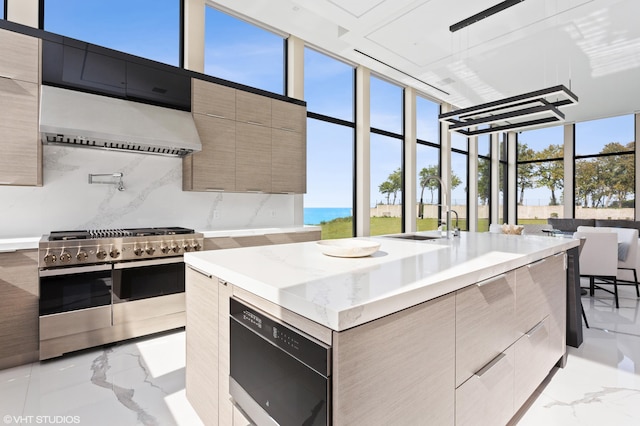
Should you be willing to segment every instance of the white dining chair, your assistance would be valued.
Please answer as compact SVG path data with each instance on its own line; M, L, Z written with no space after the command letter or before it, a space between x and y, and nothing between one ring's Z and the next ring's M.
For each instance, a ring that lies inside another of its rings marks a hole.
M573 234L573 238L585 238L585 242L579 257L580 269L580 276L589 277L590 289L590 296L594 295L596 288L605 291L614 295L616 308L619 308L617 275L618 269L618 237L616 233L610 232L582 232L580 231ZM613 291L601 286L613 284Z

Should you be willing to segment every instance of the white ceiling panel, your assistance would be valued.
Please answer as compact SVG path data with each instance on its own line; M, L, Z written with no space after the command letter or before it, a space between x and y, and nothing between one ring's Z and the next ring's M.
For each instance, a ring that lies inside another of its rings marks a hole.
M258 0L207 0L298 37L312 45L369 68L374 72L458 107L470 106L559 84L570 86L580 99L580 105L566 109L568 121L580 121L640 111L640 86L637 82L640 70L640 0L527 0L454 33L449 32L449 26L501 2L496 0L271 0L267 2ZM376 59L368 58L356 52L360 51Z

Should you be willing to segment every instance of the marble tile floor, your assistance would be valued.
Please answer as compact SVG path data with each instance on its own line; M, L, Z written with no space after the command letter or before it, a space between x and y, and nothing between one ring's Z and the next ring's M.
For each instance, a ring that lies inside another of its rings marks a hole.
M71 354L55 359L0 371L0 425L31 424L77 424L90 426L163 425L200 426L201 422L187 401L184 390L185 334L180 330ZM620 309L615 309L612 296L598 291L595 297L586 296L582 298L591 329L584 328L584 341L580 348L568 348L567 366L563 369L555 369L528 402L528 406L513 419L512 424L529 426L550 425L609 426L640 425L640 301L631 287L620 287Z

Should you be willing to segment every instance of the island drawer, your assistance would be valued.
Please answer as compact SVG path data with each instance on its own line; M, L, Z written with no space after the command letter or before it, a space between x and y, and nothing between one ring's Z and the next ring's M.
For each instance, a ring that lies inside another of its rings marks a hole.
M456 387L459 386L513 343L518 337L515 332L515 287L516 275L514 270L464 288L456 292Z

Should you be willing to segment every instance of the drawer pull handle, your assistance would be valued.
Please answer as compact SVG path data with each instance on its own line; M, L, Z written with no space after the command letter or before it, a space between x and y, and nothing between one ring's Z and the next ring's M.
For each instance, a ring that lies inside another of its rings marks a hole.
M226 119L226 117L221 115L212 114L210 113L206 113L205 115L210 117L217 118Z
M503 274L496 276L483 281L479 282L476 284L478 287L482 287L486 285L490 284L496 281L506 278L506 274Z
M502 352L479 370L474 374L475 376L480 378L483 375L494 366L499 363L502 359L506 357L506 353Z
M247 121L248 124L259 125L264 125L260 122L254 121Z
M539 330L543 327L544 323L544 319L543 321L541 321L528 331L525 333L526 337L530 338L531 337Z
M215 192L225 192L225 189L221 188L206 188L206 191Z
M214 276L210 274L201 270L190 265L188 265L189 268L195 272L206 277L210 279Z
M537 266L545 262L546 260L547 259L542 259L527 265L528 268L533 268L531 267Z

